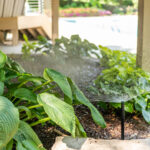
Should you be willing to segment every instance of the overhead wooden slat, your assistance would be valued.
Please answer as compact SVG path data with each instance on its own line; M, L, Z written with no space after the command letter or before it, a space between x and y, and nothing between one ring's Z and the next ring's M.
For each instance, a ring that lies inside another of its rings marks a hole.
M5 0L4 5L3 13L3 17L11 17L12 15L13 10L14 6L14 1L16 0Z
M27 35L26 31L24 30L19 30L22 34L26 34Z
M23 15L24 6L25 0L15 0L15 2L12 16L14 17Z
M38 27L40 28L36 28L36 30L41 36L46 37L46 35L44 31L43 32L42 28Z
M35 38L33 39L37 39L38 36L35 30L36 29L32 29L31 28L27 29L30 34Z
M4 1L5 0L0 0L0 17L2 17L3 13Z

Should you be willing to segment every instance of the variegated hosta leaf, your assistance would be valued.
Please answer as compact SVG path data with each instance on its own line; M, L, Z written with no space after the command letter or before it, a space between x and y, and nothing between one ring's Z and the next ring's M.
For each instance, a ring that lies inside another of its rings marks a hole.
M18 129L19 123L19 116L18 109L14 107L14 105L6 98L2 96L0 96L0 149L4 147L12 138L14 136Z
M19 149L26 150L45 150L45 148L43 148L43 146L41 142L36 134L32 128L26 123L22 121L20 121L19 127L18 131L14 137L14 138L17 142L17 150L21 150Z
M74 110L72 106L66 103L60 99L53 95L48 93L44 93L39 95L38 96L38 102L43 105L45 111L52 121L53 121L58 125L67 131L71 133L74 138L75 136L75 131L76 127L75 116Z

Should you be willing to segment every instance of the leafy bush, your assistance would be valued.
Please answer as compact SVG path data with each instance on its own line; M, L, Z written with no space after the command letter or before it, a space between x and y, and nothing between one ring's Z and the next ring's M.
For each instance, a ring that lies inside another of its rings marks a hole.
M100 46L101 54L100 63L104 68L101 74L99 75L95 81L96 89L97 87L97 92L100 94L108 95L112 97L120 97L124 95L127 95L131 101L125 103L125 109L127 112L134 113L142 113L143 116L145 120L149 123L150 123L150 74L144 71L136 66L136 59L135 55L131 54L130 53L117 50L114 51L105 47ZM110 105L115 108L120 108L121 106L118 102L118 104L111 103Z
M62 0L60 4L61 8L65 9L68 8L95 8L108 10L114 14L124 14L129 13L127 14L131 13L129 14L135 13L135 10L137 13L138 0L84 0L78 1L72 0L66 1L68 0ZM130 10L128 10L129 8L127 7L131 7Z
M0 130L0 149L7 149L12 150L14 146L18 150L22 149L29 150L45 150L41 142L36 134L31 127L40 124L45 124L45 121L59 126L68 132L74 137L78 136L82 137L86 137L86 134L83 128L75 114L73 106L74 105L82 104L86 106L90 109L92 117L95 123L99 125L104 128L106 125L104 119L98 111L90 102L79 89L71 79L54 70L46 68L43 73L43 77L34 76L30 73L26 73L21 66L12 60L0 51Z
M53 49L55 50L53 51L60 52L64 52L67 56L68 57L79 57L81 58L86 56L90 57L92 55L90 54L94 52L94 50L98 50L97 46L95 44L91 43L87 40L83 40L78 36L80 35L72 35L70 39L66 38L67 37L63 37L60 39L56 39L55 44Z
M28 38L24 33L23 37L25 42L22 47L22 51L24 58L28 58L33 54L43 53L44 54L51 53L52 48L52 44L45 38L41 36L38 36L38 42L29 42Z
M138 3L134 0L82 0L78 1L72 0L61 0L60 5L62 7L71 7L69 6L81 7L81 6L85 7L87 6L100 8L104 5L110 5L121 6L119 5L126 6L130 6L128 5L132 6L136 3Z
M60 7L62 8L64 8L75 7L73 8L78 7L84 7L86 3L81 1L67 0L61 0L60 3Z
M25 34L24 37L25 43L23 44L22 51L24 57L28 57L32 55L30 54L36 54L39 52L45 54L54 55L52 56L58 57L64 59L62 58L73 57L77 57L81 58L87 56L85 57L90 57L92 53L93 54L97 54L95 52L95 50L98 50L98 48L95 44L91 43L87 40L83 40L78 36L80 35L72 35L70 39L69 39L65 37L61 37L60 39L56 39L55 44L53 45L45 38L41 36L38 37L38 41L36 42L29 42L27 37ZM59 57L60 56L62 57Z

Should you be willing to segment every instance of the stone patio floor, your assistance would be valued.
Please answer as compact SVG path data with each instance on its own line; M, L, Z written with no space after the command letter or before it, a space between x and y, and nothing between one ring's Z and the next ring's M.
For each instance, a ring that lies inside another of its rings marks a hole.
M80 138L62 137L57 137L56 141L52 148L52 150L150 150L150 139L132 140L123 140L125 141L119 140L104 140L98 139L84 138Z

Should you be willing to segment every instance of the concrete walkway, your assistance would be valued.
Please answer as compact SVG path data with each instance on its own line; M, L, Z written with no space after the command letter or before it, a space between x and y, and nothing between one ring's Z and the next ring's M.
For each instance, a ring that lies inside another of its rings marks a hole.
M57 137L56 141L52 148L52 150L150 150L150 139L136 140L123 140L125 141L119 140L98 140L87 138L89 139L81 138L76 138L76 139L69 137Z
M86 39L96 44L97 45L101 45L109 47L112 49L124 50L129 52L136 53L137 41L137 16L133 15L124 15L126 16L120 15L115 15L115 16L95 17L80 17L64 18L60 18L59 21L59 37L64 36L68 38L70 38L71 35L75 34L79 34L82 39ZM5 46L0 44L0 50L4 51L6 53L21 53L21 49L22 45L21 43L17 46Z
M0 44L0 50L4 52L6 54L21 54L22 52L21 51L23 43L24 42L18 42L20 43L16 46L8 45Z
M75 34L79 34L81 38L89 40L89 41L94 43L97 45L101 45L109 47L113 49L123 50L128 51L134 53L136 53L137 41L137 33L138 17L135 15L114 15L114 16L94 17L78 17L64 18L60 18L59 22L59 26L60 36L64 36L69 38L71 35Z

